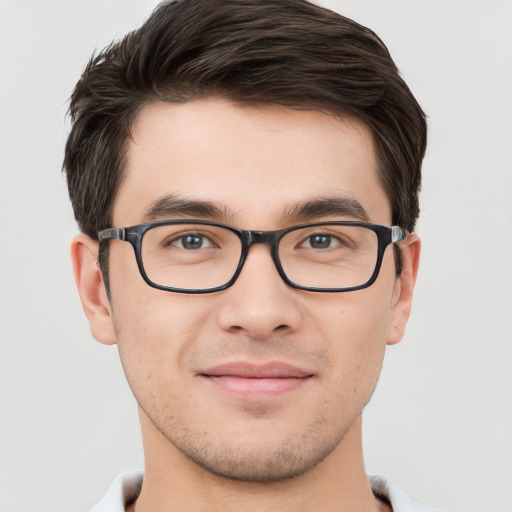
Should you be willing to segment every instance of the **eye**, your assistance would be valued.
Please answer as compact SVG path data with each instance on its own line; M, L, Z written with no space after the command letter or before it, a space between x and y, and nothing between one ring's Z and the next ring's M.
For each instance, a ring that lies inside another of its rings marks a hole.
M309 247L315 249L326 249L338 246L340 245L340 238L327 234L320 233L316 233L309 236L304 241L302 245L305 247Z
M204 235L197 233L185 233L174 239L170 241L169 245L175 246L181 248L189 250L196 250L206 248L214 246L213 245L210 239Z

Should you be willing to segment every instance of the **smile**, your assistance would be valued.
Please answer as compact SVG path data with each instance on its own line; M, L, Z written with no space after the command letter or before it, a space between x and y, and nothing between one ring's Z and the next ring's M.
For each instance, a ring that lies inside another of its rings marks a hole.
M297 389L313 377L312 373L286 363L274 362L261 365L257 365L246 363L230 363L214 367L205 371L199 375L225 391L238 395L253 396L259 398L275 396Z

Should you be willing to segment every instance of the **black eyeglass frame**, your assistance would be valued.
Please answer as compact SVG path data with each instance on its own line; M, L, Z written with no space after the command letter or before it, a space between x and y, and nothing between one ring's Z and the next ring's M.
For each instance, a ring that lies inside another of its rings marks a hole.
M335 221L319 222L297 225L281 230L271 231L241 230L231 226L212 221L189 219L182 219L178 220L163 220L122 228L107 228L97 233L100 244L105 243L109 240L118 240L130 243L134 250L139 271L145 282L153 288L176 293L199 294L212 293L224 290L232 286L240 274L247 257L250 247L254 244L264 244L270 246L272 258L279 274L286 284L293 288L306 291L326 293L355 291L369 287L375 282L380 271L385 250L388 245L404 240L408 234L406 230L398 226L387 226L355 221ZM221 286L204 289L188 289L168 287L151 281L147 275L144 268L141 251L144 234L155 227L167 225L179 225L181 224L194 224L224 228L237 235L241 243L241 255L237 268L229 281ZM321 288L304 286L293 282L286 276L280 261L278 251L280 241L286 234L299 229L318 226L328 226L330 225L340 225L361 227L372 231L377 235L378 244L376 265L372 275L365 283L355 286L340 288Z

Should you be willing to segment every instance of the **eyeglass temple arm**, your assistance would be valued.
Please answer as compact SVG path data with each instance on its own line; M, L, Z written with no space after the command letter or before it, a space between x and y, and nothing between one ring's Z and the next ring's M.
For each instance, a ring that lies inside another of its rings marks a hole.
M407 236L408 235L407 231L402 228L398 226L392 226L391 229L391 242L394 243L404 240Z
M109 228L104 230L103 230L98 233L98 238L100 242L107 240L115 239L124 241L126 240L125 233L125 228Z

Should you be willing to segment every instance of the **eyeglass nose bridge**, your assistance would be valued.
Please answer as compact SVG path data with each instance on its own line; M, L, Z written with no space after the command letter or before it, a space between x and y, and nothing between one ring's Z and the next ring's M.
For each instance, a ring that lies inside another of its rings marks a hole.
M279 242L283 235L283 231L242 231L243 239L242 253L239 265L231 283L232 285L234 283L240 274L243 268L251 246L258 244L268 245L270 249L270 254L278 273L286 283L290 283L282 268L278 254L278 248Z
M253 244L260 244L269 245L272 249L277 245L281 232L279 231L246 231L246 245L248 250Z

